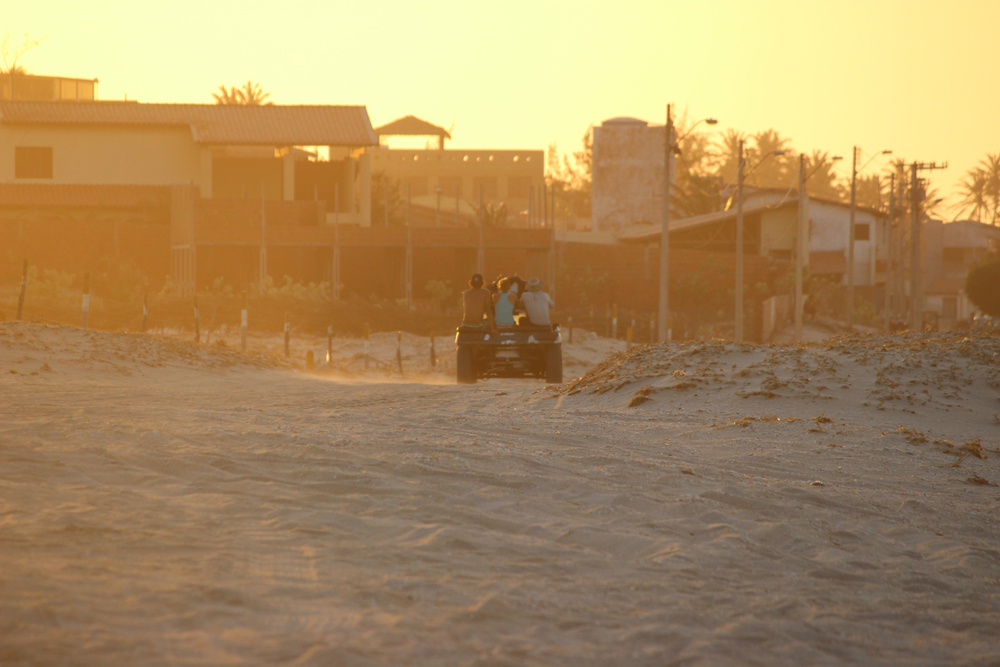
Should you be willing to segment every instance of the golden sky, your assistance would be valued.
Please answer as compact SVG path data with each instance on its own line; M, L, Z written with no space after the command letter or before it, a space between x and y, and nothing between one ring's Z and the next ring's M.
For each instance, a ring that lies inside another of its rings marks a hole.
M662 123L666 101L696 117L717 116L720 131L732 127L749 133L774 127L799 150L819 149L846 156L840 172L848 172L851 145L860 145L866 157L887 147L908 160L949 161L950 169L932 174L932 184L945 193L988 152L1000 152L1000 87L997 82L1000 0L694 0L679 2L506 0L502 2L328 1L251 2L96 0L92 2L33 0L4 6L0 35L48 37L21 61L33 73L99 78L101 99L124 98L153 102L210 102L217 85L257 80L277 104L365 104L375 126L411 113L454 130L453 148L544 148L555 140L562 150L575 150L588 126L623 114Z

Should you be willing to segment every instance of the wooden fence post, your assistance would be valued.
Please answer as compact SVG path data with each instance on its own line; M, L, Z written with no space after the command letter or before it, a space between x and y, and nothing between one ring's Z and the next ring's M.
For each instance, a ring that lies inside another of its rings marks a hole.
M435 369L436 365L435 338L433 332L430 332L430 367Z
M82 328L87 330L90 304L90 272L84 272L84 284L82 302Z
M367 370L369 369L370 352L369 341L369 327L368 323L364 324L363 342L364 364L364 369Z
M573 319L571 315L568 319L568 343L572 345L573 339Z
M200 310L198 304L197 298L195 295L194 302L194 311L195 333L195 344L200 343Z
M633 340L633 327L629 326L626 330L626 335L627 349L631 348Z
M326 361L328 365L332 363L332 348L333 328L332 324L327 326L327 344Z
M612 338L617 340L618 312L618 308L616 303L612 307Z
M311 349L306 352L305 366L306 364L306 370L313 370L315 367L314 353Z
M16 319L20 320L22 316L24 302L25 300L27 279L28 275L28 268L29 264L28 260L24 260L23 265L22 279L21 283L16 315Z
M397 331L396 356L398 368L400 375L403 375L403 370L401 352L401 331Z
M247 291L242 291L243 302L241 312L241 324L240 328L241 344L241 351L245 352L247 348L248 311L248 295Z
M142 322L141 333L145 333L147 328L148 320L148 293L144 293L143 310L143 315Z
M284 354L286 358L290 356L290 327L289 316L288 312L285 313L284 328Z

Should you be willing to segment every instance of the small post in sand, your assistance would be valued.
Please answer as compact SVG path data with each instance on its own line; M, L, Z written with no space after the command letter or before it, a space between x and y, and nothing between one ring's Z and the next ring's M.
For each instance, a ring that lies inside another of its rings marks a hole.
M573 339L573 321L572 316L568 316L568 343L572 345Z
M627 349L631 348L633 340L633 327L629 326L626 331L626 335Z
M432 331L430 334L430 367L435 369L436 365L436 361L435 340L434 334Z
M285 314L284 325L284 354L287 359L290 355L290 329L289 316L287 310Z
M242 292L243 302L241 312L241 323L240 327L241 345L241 351L246 353L247 345L248 311L248 294L246 290Z
M333 328L332 324L327 326L327 344L326 361L328 365L332 362L332 348Z
M656 322L655 315L651 314L649 321L649 339L650 343L656 343Z
M636 321L635 312L633 309L631 312L630 310L630 326L633 331L637 330L637 325Z
M403 370L401 352L401 331L397 331L396 356L398 368L400 375L403 375Z
M364 369L369 370L370 349L369 344L369 327L368 323L364 323L363 343L364 365Z
M148 318L148 293L144 293L143 310L143 315L141 333L145 333L147 328Z
M307 350L306 355L305 363L306 367L306 370L314 370L315 366L314 357L314 352L311 350Z
M611 327L610 329L611 321L611 309L610 305L607 305L605 313L605 336L606 338L611 336Z
M90 272L84 272L84 282L82 302L82 328L87 330L90 304Z
M195 295L194 302L194 312L195 334L195 344L200 343L200 312L198 304L197 298Z
M23 265L22 279L20 289L16 314L16 319L20 320L22 316L24 302L25 300L27 279L28 275L28 268L29 264L28 260L24 260Z
M612 338L617 339L618 313L618 308L616 303L612 307Z

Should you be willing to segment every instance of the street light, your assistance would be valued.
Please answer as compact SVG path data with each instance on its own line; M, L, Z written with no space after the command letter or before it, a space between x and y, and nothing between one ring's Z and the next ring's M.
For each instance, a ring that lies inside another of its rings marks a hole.
M672 331L669 325L669 235L670 205L670 195L672 187L671 168L671 159L673 154L680 154L678 146L679 141L689 135L697 126L703 122L708 125L715 125L719 122L714 118L705 118L698 121L683 135L673 139L674 129L671 111L672 105L668 104L666 112L665 141L664 198L663 204L660 249L659 293L658 314L658 340L662 342L670 340L672 336Z
M861 148L854 146L852 153L852 166L851 199L848 247L848 259L847 263L848 283L847 310L847 329L853 332L854 276L855 270L854 261L855 222L856 202L856 188L857 174L880 155L892 155L892 150L884 150L874 155L858 169L857 163Z
M761 157L753 167L744 174L744 141L740 140L739 145L737 184L737 212L736 235L736 269L735 320L735 340L737 344L743 344L743 281L744 277L743 258L743 188L744 178L751 173L770 156L783 156L786 151L779 150L768 153Z
M805 256L808 249L808 230L807 223L808 197L805 190L805 185L808 179L827 163L821 161L809 174L805 174L805 155L800 153L798 200L798 205L795 240L795 312L794 316L795 326L795 342L799 344L802 340L803 318L803 275ZM835 162L843 159L842 156L833 156L830 161Z

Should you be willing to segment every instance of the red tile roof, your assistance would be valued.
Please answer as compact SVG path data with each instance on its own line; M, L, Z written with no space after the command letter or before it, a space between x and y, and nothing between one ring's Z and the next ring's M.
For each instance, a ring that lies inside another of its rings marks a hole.
M144 204L158 206L167 204L170 200L170 190L168 186L114 185L25 184L24 184L0 183L0 207L40 207L53 206L127 208Z
M87 102L81 103L0 101L0 123L20 124L190 126L195 142L203 144L232 145L265 145L276 146L309 145L359 146L377 145L377 141L365 106L260 106L132 103L128 102Z

